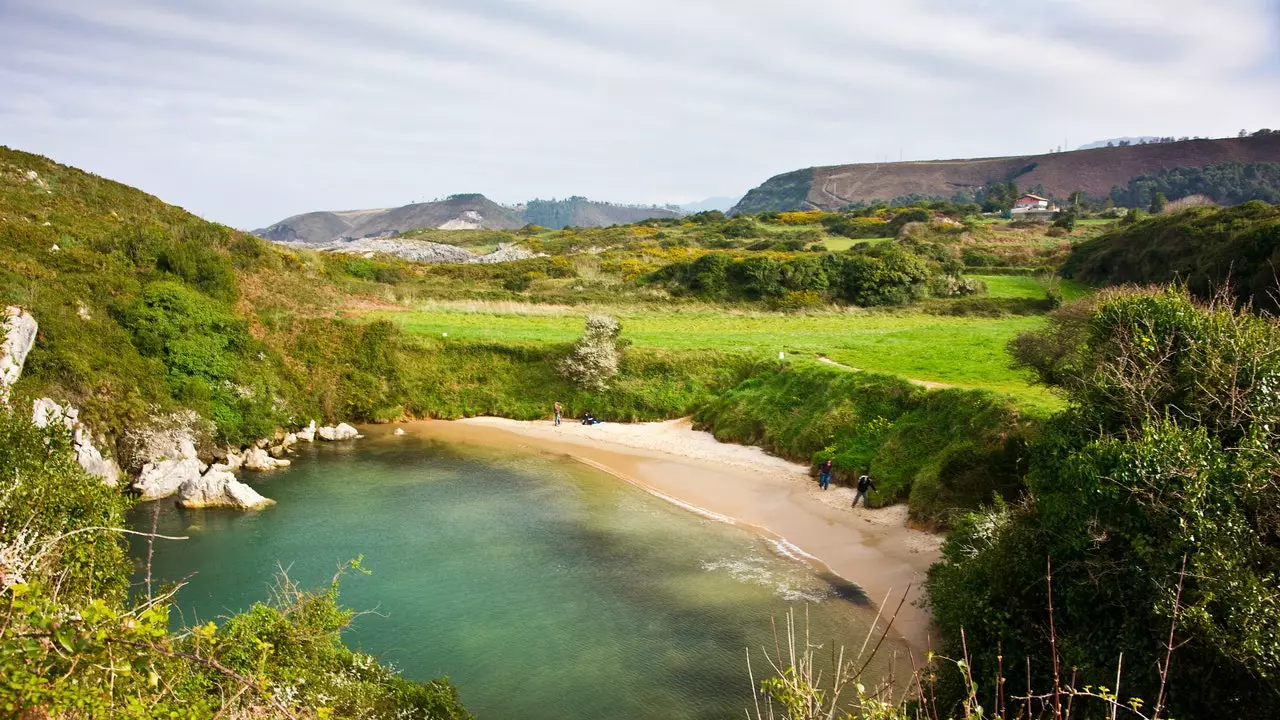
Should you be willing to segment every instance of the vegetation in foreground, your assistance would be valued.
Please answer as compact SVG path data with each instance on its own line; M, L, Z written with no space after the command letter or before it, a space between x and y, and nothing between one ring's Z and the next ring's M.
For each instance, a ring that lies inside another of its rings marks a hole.
M303 592L282 575L274 599L229 618L170 633L169 614L179 587L151 588L130 598L129 581L132 568L120 539L128 497L85 473L75 461L69 433L59 428L40 429L0 406L0 599L0 709L8 717L212 718L217 717L307 717L470 718L448 681L414 683L343 645L339 636L354 614L338 606L338 580L317 592Z
M1112 291L1094 301L1059 310L1048 329L1021 337L1013 348L1018 359L1068 396L1071 407L1045 424L1030 447L1027 497L968 517L948 539L943 562L930 570L929 602L946 641L944 653L969 659L974 678L994 677L1002 670L1021 679L1023 658L1032 687L1058 686L1069 671L1072 685L1112 685L1122 662L1126 693L1158 702L1163 696L1172 717L1272 718L1280 714L1276 680L1280 667L1280 397L1280 324L1232 307L1230 299L1203 306L1176 290ZM968 692L953 686L951 700Z

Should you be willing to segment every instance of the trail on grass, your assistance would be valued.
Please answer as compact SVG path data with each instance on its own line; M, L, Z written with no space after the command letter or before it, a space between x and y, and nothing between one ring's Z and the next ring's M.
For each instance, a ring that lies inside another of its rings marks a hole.
M908 382L927 389L945 389L954 387L953 385L931 381L912 378L903 378ZM835 361L823 355L816 355L817 360L822 363L850 371L855 372L864 372L864 370L843 364Z

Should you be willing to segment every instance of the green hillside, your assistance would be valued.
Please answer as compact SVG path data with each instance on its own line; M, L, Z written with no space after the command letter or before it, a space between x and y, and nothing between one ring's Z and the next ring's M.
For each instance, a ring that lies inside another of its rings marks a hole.
M1229 286L1238 301L1252 303L1255 309L1280 313L1280 209L1257 201L1226 209L1199 208L1151 218L1107 233L1075 246L1062 269L1062 275L1095 285L1111 285L1125 283L1149 284L1182 281L1199 297L1207 299Z

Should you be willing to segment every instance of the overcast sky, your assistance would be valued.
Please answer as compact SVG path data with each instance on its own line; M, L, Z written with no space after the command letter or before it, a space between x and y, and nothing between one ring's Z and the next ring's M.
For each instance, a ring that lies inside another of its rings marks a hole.
M578 194L618 202L677 202L742 193L775 174L814 164L1038 153L1122 135L1233 135L1241 128L1280 127L1280 3L1275 0L1046 0L1034 3L987 0L231 0L0 0L0 142L128 183L215 220L250 230L307 210L393 206L460 192L482 192L503 203Z

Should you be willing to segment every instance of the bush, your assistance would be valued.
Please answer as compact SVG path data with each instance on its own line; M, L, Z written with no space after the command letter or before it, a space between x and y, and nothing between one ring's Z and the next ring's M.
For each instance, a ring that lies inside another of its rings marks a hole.
M1202 300L1212 298L1230 282L1237 302L1251 303L1256 310L1280 312L1276 270L1280 265L1280 208L1254 202L1231 208L1195 208L1178 213L1153 217L1138 223L1122 223L1122 227L1075 246L1062 268L1063 276L1098 285L1169 283L1175 280L1185 282L1192 293Z
M970 517L946 543L943 562L930 570L929 598L949 651L961 649L964 630L975 677L993 676L1003 655L1008 667L1029 656L1033 686L1052 678L1046 567L1051 560L1055 635L1060 664L1078 674L1076 686L1114 682L1117 658L1124 653L1124 682L1133 695L1155 699L1164 683L1156 664L1164 661L1171 627L1176 642L1168 677L1168 715L1178 717L1270 718L1280 714L1280 697L1270 690L1280 672L1280 561L1274 541L1280 526L1280 494L1275 485L1280 429L1280 325L1222 306L1200 306L1180 290L1107 293L1088 304L1069 305L1054 315L1048 329L1020 337L1013 348L1016 357L1071 400L1071 410L1054 419L1030 448L1029 499L1023 504Z

